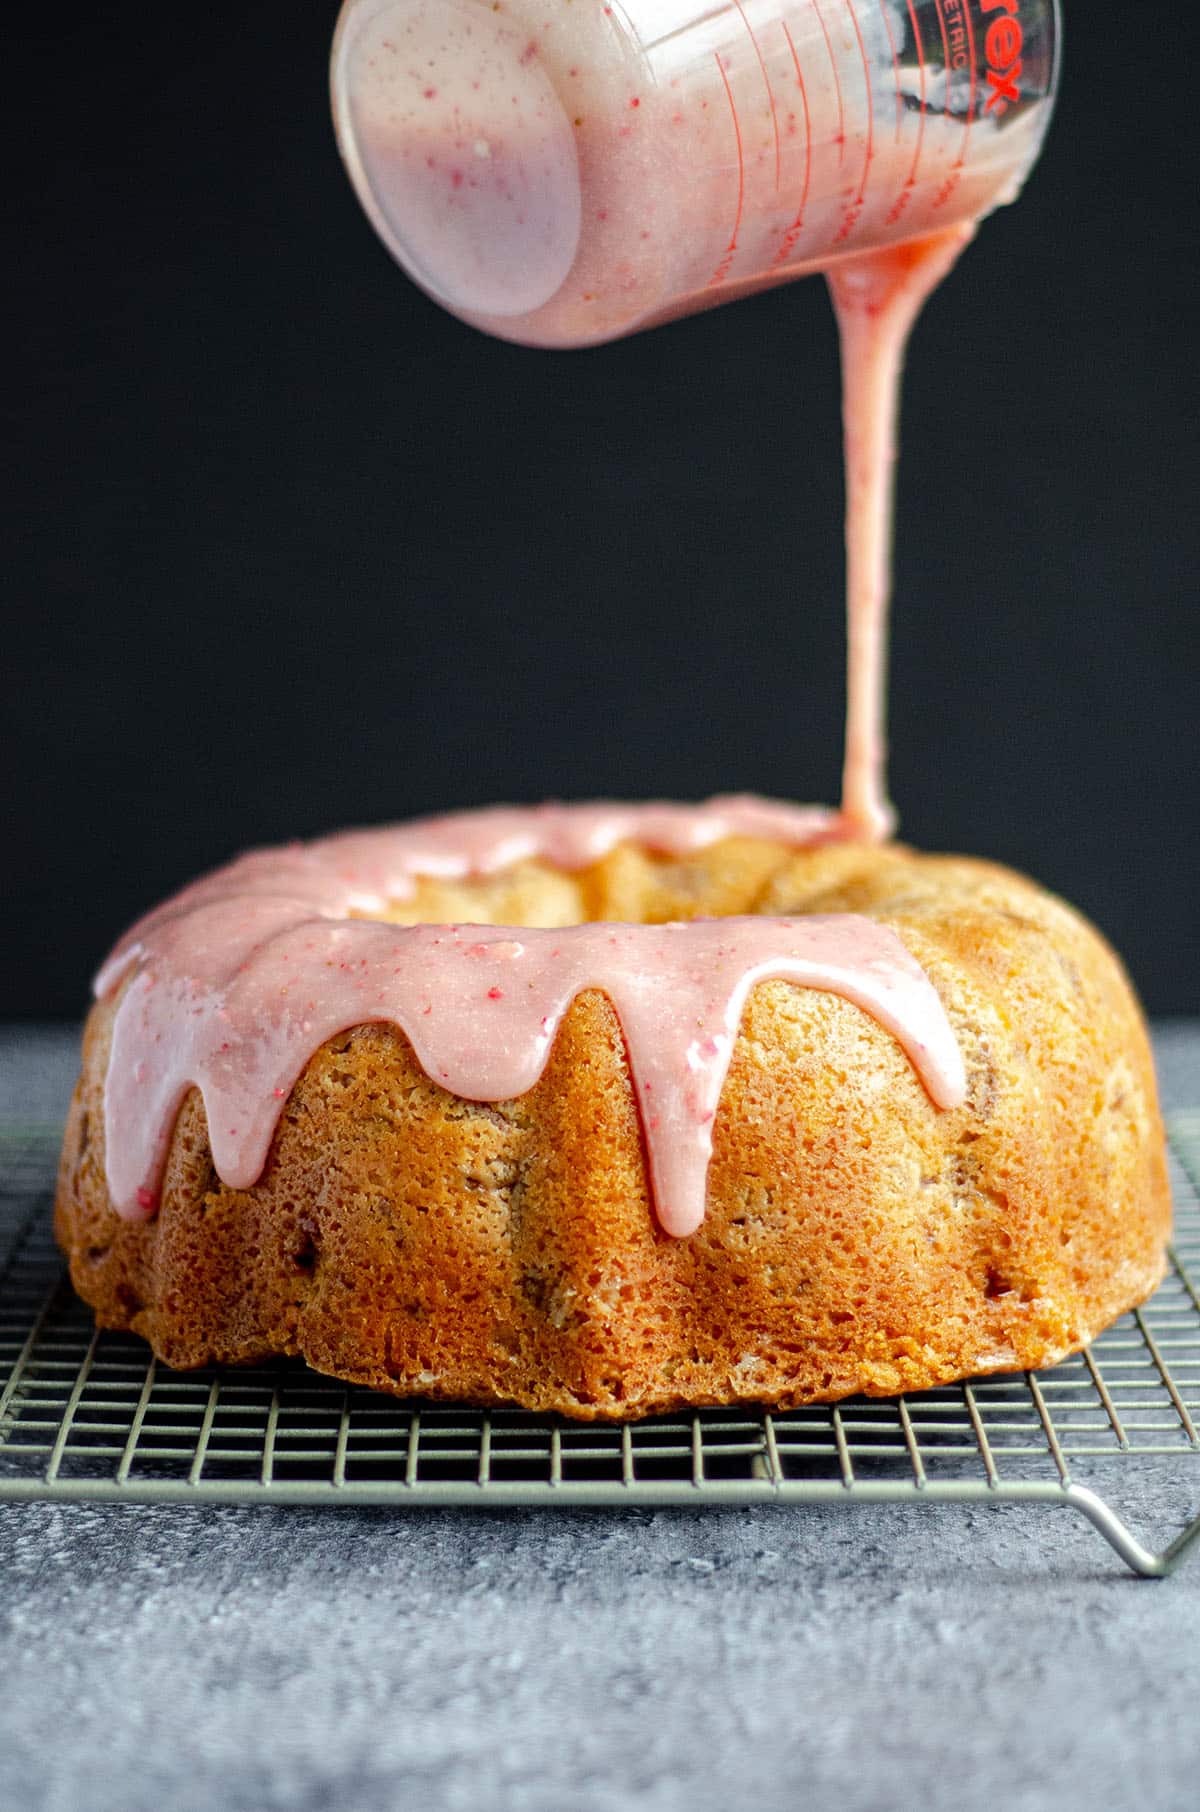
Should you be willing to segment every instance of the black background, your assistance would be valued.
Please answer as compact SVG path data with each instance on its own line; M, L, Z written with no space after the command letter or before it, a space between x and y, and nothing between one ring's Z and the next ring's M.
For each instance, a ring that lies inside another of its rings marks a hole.
M6 28L10 115L28 163L6 414L16 461L7 496L3 725L7 827L0 947L0 1014L75 1016L91 969L126 922L167 890L246 844L504 798L670 795L748 788L804 799L837 796L842 706L841 487L835 339L823 287L817 280L594 352L547 356L488 341L442 314L407 284L375 240L337 164L324 87L334 6L285 0L184 9L111 0L90 9L26 8ZM1125 0L1073 0L1063 100L1046 154L1020 204L996 217L923 320L910 358L900 495L893 689L893 791L911 841L1011 860L1072 897L1119 943L1153 1011L1200 1011L1197 771L1195 168L1188 77L1200 51L1196 8L1173 11L1168 43Z

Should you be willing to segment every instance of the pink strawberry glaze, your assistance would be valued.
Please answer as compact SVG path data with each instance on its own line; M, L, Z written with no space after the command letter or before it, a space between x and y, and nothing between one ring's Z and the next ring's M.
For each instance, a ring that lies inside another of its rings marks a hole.
M902 373L907 346L921 310L976 234L974 224L960 224L920 240L846 259L826 273L841 340L846 487L847 623L847 707L842 810L861 835L885 836L895 821L887 796L886 671L891 579L895 469Z
M143 920L118 946L96 980L101 997L129 978L116 1012L105 1104L108 1182L117 1211L133 1221L154 1213L175 1118L191 1085L203 1094L215 1167L229 1187L249 1188L260 1176L285 1099L317 1047L340 1031L362 1023L391 1022L404 1030L429 1078L460 1097L497 1102L520 1095L538 1082L564 1013L578 993L599 988L612 1001L624 1033L644 1131L657 1215L666 1233L686 1237L702 1223L713 1125L747 993L759 980L779 979L837 994L864 1009L901 1044L938 1108L958 1107L966 1094L962 1058L936 991L894 932L864 917L735 918L658 926L592 922L554 930L491 926L395 925L356 916L412 895L414 876L487 874L531 856L578 869L624 841L679 855L741 833L810 846L846 834L836 814L738 797L694 807L599 805L504 808L252 853L200 880Z

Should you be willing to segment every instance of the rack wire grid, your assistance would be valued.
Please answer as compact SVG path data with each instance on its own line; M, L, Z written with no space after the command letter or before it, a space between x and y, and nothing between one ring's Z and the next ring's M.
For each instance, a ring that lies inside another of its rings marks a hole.
M743 1407L652 1417L622 1425L577 1423L519 1412L405 1402L324 1378L297 1362L176 1374L156 1362L139 1338L95 1329L90 1311L75 1296L51 1233L52 1184L60 1132L49 1127L0 1128L0 1499L416 1506L640 1506L775 1503L913 1504L1019 1503L1071 1508L1087 1517L1131 1568L1147 1577L1166 1577L1200 1539L1200 1516L1161 1553L1142 1545L1097 1489L1077 1481L1080 1469L1116 1488L1157 1455L1190 1467L1200 1496L1200 1123L1199 1111L1176 1117L1170 1129L1177 1226L1168 1277L1149 1304L1118 1322L1082 1354L1044 1372L996 1376L889 1400L860 1399L775 1413Z

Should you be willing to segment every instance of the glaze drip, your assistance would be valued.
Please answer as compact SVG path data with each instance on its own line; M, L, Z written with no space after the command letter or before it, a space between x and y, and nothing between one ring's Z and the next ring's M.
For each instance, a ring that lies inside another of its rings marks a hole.
M255 853L197 883L135 928L97 978L101 994L128 980L116 1012L105 1105L109 1189L119 1213L132 1219L154 1212L175 1118L191 1085L202 1091L216 1172L231 1188L250 1188L260 1175L285 1099L317 1047L348 1027L384 1021L400 1027L431 1080L462 1098L499 1102L526 1093L541 1076L563 1015L578 994L598 988L610 999L622 1026L643 1126L657 1217L667 1234L686 1237L702 1224L713 1126L746 998L756 982L778 979L836 994L860 1007L901 1044L937 1107L957 1107L966 1094L962 1060L938 994L894 931L859 915L722 919L654 926L592 922L554 930L471 925L403 927L346 914L402 896L435 859L441 874L483 873L536 851L579 867L638 828L642 841L679 851L704 847L738 823L799 843L824 839L833 817L745 799L697 807L567 807L483 813Z

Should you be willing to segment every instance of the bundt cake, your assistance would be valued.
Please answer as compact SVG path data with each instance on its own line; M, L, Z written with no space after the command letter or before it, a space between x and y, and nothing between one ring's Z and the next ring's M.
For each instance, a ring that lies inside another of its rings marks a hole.
M105 1327L133 1329L175 1368L299 1354L321 1372L393 1392L601 1417L745 1400L783 1406L931 1386L976 1373L1042 1366L1064 1357L1150 1293L1162 1276L1170 1211L1153 1067L1142 1017L1117 957L1070 907L1002 867L849 841L837 817L740 798L697 807L578 807L477 813L248 855L188 889L134 928L101 971L62 1155L55 1220L76 1287Z

